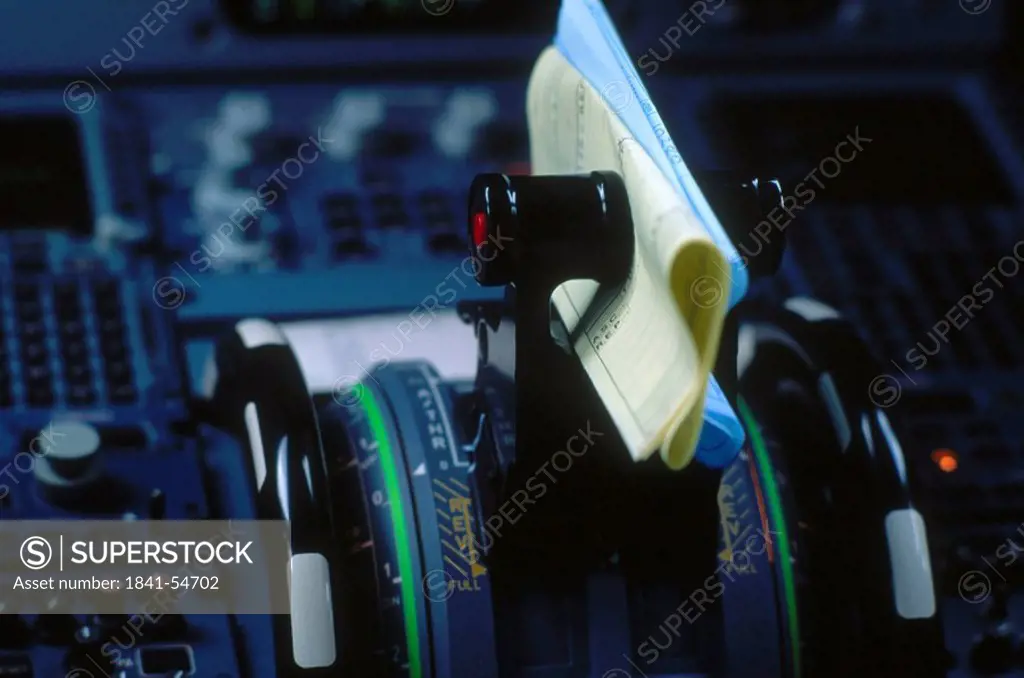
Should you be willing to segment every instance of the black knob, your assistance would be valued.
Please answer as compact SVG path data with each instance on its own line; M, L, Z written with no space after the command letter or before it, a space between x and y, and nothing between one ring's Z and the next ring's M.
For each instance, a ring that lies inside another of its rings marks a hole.
M1013 637L1005 627L986 633L976 641L970 652L970 664L980 675L993 675L1008 672L1013 665L1016 653L1016 645Z
M63 614L50 614L48 615L39 615L36 621L35 629L42 643L52 645L67 645L74 642L80 625L73 615Z
M501 286L515 281L518 287L528 276L536 281L541 278L557 284L572 279L590 279L609 284L625 280L633 263L634 233L627 191L621 177L611 172L593 172L588 174L553 176L516 176L500 174L479 174L470 187L468 230L471 256L475 265L475 278L483 286Z
M10 614L4 614L0 616L0 647L7 649L15 649L23 647L28 643L31 637L30 629L23 619L20 615Z

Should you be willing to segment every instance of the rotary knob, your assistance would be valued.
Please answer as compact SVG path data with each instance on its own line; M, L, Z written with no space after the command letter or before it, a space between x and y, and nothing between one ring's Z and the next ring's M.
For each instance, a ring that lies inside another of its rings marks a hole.
M100 436L94 426L84 422L55 422L46 429L54 433L54 441L37 460L34 471L40 493L50 503L58 505L72 503L78 500L94 486L101 477Z

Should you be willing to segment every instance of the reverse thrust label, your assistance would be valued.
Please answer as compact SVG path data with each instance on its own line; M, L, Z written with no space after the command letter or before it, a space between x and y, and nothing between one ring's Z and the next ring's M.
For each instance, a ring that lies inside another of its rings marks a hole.
M290 613L288 581L290 531L287 523L275 521L8 521L0 538L0 609L6 614L133 614L141 611L156 614L283 614Z

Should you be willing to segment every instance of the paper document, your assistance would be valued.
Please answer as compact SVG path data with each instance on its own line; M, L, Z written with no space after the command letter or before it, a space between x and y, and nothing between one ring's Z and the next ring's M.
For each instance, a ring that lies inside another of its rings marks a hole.
M743 261L715 216L671 139L612 23L600 0L562 0L555 45L566 58L603 97L634 137L643 147L700 218L703 226L729 261L729 307L734 306L746 293L748 277ZM704 425L696 457L707 466L722 467L730 463L744 442L744 432L736 415L713 378L708 383Z
M612 22L600 0L563 0L559 14L555 45L562 54L604 98L636 140L646 151L692 211L697 214L701 225L729 261L729 307L733 306L747 293L748 275L742 259L707 202L670 136L618 35Z
M549 48L541 55L532 74L527 99L532 171L540 175L612 170L623 176L629 196L636 235L636 251L631 277L609 302L594 281L573 281L559 287L552 298L568 331L576 338L574 348L635 460L645 459L658 449L668 466L682 469L694 456L702 430L709 377L715 361L728 302L729 272L727 260L692 208L596 90L555 48ZM709 453L730 457L743 441L732 443L731 431L712 427ZM717 384L712 393L732 415Z

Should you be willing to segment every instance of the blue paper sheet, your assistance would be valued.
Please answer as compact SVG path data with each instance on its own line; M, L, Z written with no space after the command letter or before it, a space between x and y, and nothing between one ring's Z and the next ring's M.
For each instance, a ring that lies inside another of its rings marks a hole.
M748 284L748 275L741 258L713 212L669 136L659 115L600 0L563 0L559 15L555 46L603 97L699 217L708 233L730 264L730 309L745 295ZM742 426L715 379L711 376L707 393L703 425L696 455L697 460L707 466L722 467L730 463L742 446L745 438Z

